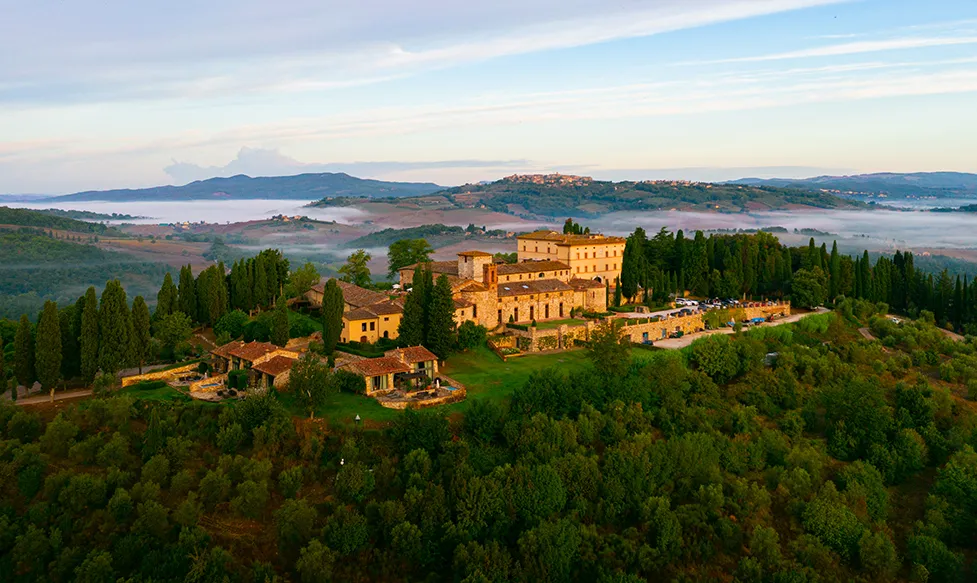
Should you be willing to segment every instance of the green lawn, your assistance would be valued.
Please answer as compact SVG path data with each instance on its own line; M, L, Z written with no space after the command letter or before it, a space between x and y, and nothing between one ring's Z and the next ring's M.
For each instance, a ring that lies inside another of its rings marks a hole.
M549 321L537 323L537 329L542 330L555 329L564 324L570 326L583 325L586 321L573 319L564 319L562 320Z
M445 374L465 385L467 392L466 401L445 407L446 412L464 411L472 400L488 399L500 401L511 395L515 388L522 385L534 371L556 366L562 370L571 371L582 369L588 362L586 351L580 350L552 354L523 356L504 362L486 347L475 350L453 355L448 359L442 370Z
M398 415L399 411L382 407L375 399L356 394L341 392L330 396L325 404L317 409L315 417L321 417L336 423L353 424L357 413L362 419L381 422L392 421ZM294 416L307 417L308 413L298 402L292 393L282 391L278 395L279 399Z
M188 402L193 399L164 383L150 381L135 384L119 390L117 394L130 396L136 399L155 401L168 401L166 402L178 401Z

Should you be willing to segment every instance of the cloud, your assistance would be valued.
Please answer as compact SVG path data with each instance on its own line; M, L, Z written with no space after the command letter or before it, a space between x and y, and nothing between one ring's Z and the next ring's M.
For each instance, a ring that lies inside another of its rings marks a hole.
M276 149L267 149L243 147L234 159L224 166L202 166L190 163L175 161L163 170L178 184L182 184L214 177L224 177L242 174L250 176L283 176L307 173L334 172L344 172L357 177L374 178L382 178L398 173L421 170L462 169L502 169L525 168L533 164L526 160L453 160L431 161L381 161L338 163L304 163L282 154Z
M765 55L705 61L680 63L676 65L702 64L717 64L740 63L841 56L898 50L903 50L977 44L977 36L966 36L964 37L918 37L844 43Z
M501 0L479 3L446 0L329 2L294 0L287 11L263 0L215 0L204 4L191 0L175 0L164 5L94 0L67 3L38 0L8 6L0 26L0 54L18 54L18 59L0 60L0 101L22 104L115 101L122 99L200 98L253 92L318 90L372 82L424 71L507 56L574 47L644 36L849 0L657 0L611 3L600 0Z

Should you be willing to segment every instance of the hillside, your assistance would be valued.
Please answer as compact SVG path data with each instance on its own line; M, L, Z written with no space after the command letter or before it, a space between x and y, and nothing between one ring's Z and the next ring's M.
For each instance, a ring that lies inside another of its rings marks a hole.
M434 249L445 247L465 241L474 241L486 238L506 238L506 230L486 230L471 225L467 228L456 226L446 226L442 224L433 224L401 229L395 229L391 228L371 233L347 242L345 246L352 249L359 248L385 247L399 240L424 238Z
M15 226L32 227L46 229L54 229L79 233L102 235L108 233L121 234L114 230L99 223L86 222L51 212L56 209L51 209L44 211L37 211L0 206L0 226Z
M825 190L837 193L875 195L884 194L890 197L900 198L930 196L946 197L969 196L977 195L977 174L950 172L938 172L934 173L881 173L844 176L822 176L805 179L766 179L746 178L734 181L729 184L813 190Z
M275 177L250 177L245 175L196 181L182 186L162 186L143 189L130 189L80 192L51 198L51 202L64 201L160 201L262 199L297 200L312 200L332 196L398 197L423 195L437 191L443 187L430 183L387 182L353 177L343 173L317 173Z
M485 208L498 212L528 217L598 216L609 212L668 210L722 212L739 212L799 208L859 208L865 205L824 193L772 187L663 181L623 182L598 181L583 177L556 176L514 176L487 184L469 185L443 190L428 198L428 204L440 203L459 208ZM315 206L348 206L360 201L348 198L318 201Z
M148 301L155 302L155 293L167 267L162 265L138 260L129 254L104 251L86 242L76 242L51 237L43 229L23 228L16 230L0 228L0 245L4 259L0 264L0 317L18 317L21 313L37 314L46 299L56 300L61 304L73 302L92 284L100 291L108 279L120 279L135 294L145 294Z

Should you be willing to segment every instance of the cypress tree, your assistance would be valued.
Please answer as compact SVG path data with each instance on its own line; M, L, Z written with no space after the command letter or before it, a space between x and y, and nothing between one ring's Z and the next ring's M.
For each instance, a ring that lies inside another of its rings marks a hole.
M80 348L78 340L78 336L75 332L75 323L77 319L75 316L76 306L70 306L60 311L59 316L59 325L61 338L62 356L61 374L63 379L70 379L75 377L79 374L80 360Z
M448 357L455 343L456 327L454 319L454 304L451 285L446 275L442 274L438 278L430 295L430 305L427 326L427 341L426 345L441 361Z
M272 318L271 342L277 346L284 347L287 343L289 339L289 329L288 312L284 296L280 296L277 302Z
M0 334L0 393L1 395L7 386L6 357L5 359L4 344L2 336ZM12 400L16 400L16 395L14 391L11 396Z
M164 277L163 283L157 295L157 303L154 315L156 320L160 320L176 311L181 311L178 291L173 282L171 274L167 272Z
M323 342L326 355L332 354L341 337L343 323L342 319L345 308L345 303L342 291L339 287L335 278L331 278L326 282L324 289L322 310L323 324Z
M181 267L178 292L178 300L179 310L181 311L192 319L197 317L197 301L196 296L195 283L192 272L191 265Z
M830 284L829 282L830 298L832 301L840 294L841 272L841 259L836 242L834 240L829 261L830 265Z
M131 315L128 308L126 294L119 280L110 280L106 285L101 297L98 319L99 325L99 350L98 365L104 373L113 374L122 369L132 361L133 329Z
M261 307L266 305L268 301L268 292L266 271L262 255L259 254L254 261L253 303L253 307Z
M53 389L61 378L62 353L60 319L56 303L52 301L46 301L36 331L35 365L37 378L45 389Z
M614 295L614 303L615 307L620 307L622 304L622 292L620 278L615 278L615 286L616 284Z
M417 346L423 344L426 336L426 317L427 289L423 270L419 264L415 269L412 282L412 288L405 301L403 314L398 329L398 339L400 344L404 346Z
M83 380L89 383L93 381L98 370L99 338L98 306L95 288L90 286L84 297L79 340L80 346L80 369Z
M33 383L35 379L34 358L34 338L30 323L26 315L21 316L18 327L16 331L14 345L14 369L15 377L18 383L29 388Z
M138 363L139 369L139 373L142 374L143 366L149 354L151 337L150 336L150 326L151 320L148 307L142 296L138 296L133 300L132 313L132 321L133 333L132 352L134 360Z

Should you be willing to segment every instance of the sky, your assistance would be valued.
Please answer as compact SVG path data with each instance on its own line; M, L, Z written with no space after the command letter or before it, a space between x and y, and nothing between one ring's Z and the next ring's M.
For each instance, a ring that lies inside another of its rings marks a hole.
M666 179L723 180L744 177L791 177L883 171L977 171L977 1L968 0L497 0L476 3L453 0L283 0L133 1L129 0L0 0L0 193L53 193L172 184L243 173L254 177L340 170L362 177L457 184L495 179L514 173L559 171L605 179Z

